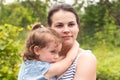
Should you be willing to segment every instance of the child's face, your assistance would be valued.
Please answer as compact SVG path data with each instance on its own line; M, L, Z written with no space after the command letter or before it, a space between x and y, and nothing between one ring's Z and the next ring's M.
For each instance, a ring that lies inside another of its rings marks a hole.
M39 52L38 50L40 56L41 57L39 57L41 61L44 61L48 62L53 63L57 61L59 57L59 52L61 51L62 45L63 44L61 44L57 46L56 46L55 42L51 42L47 45L50 45L45 47L46 48L40 48Z

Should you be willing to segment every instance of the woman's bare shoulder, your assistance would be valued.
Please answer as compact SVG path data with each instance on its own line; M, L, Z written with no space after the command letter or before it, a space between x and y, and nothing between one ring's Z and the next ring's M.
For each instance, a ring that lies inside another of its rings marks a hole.
M92 52L91 50L85 50L81 48L79 49L79 53L80 57L79 55L80 58L79 59L83 58L82 59L84 58L87 59L91 59L96 61L96 57L95 56Z
M94 80L96 76L96 58L94 54L93 54L91 50L87 50L81 49L80 48L79 57L77 61L76 67L75 80L79 79L82 78L80 79L90 80Z

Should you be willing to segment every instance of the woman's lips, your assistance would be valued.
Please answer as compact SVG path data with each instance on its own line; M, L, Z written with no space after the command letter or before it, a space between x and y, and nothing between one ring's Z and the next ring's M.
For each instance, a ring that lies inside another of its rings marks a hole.
M62 38L65 40L67 40L71 39L71 36L63 36Z

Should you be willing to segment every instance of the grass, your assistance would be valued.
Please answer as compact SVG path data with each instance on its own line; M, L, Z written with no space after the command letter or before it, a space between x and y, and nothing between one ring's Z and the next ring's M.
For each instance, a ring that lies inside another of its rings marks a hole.
M120 61L119 63L120 59L120 51L119 47L113 47L112 45L112 48L108 48L111 46L106 47L108 46L101 46L103 47L99 46L95 49L93 49L93 53L94 53L97 59L97 77L98 77L100 78L96 80L120 80L119 74L120 76L120 70L119 65L120 67Z

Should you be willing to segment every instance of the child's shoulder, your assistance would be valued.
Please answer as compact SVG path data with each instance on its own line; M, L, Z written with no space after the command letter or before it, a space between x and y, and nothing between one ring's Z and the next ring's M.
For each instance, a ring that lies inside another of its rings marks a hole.
M43 74L47 72L51 64L47 62L36 61L34 60L26 60L26 62L25 60L23 64L25 72L27 73L28 71L28 73L33 75L36 74L36 75L39 74L37 75L42 74Z
M26 80L34 80L32 79L37 80L39 80L37 79L42 80L44 80L42 79L46 80L44 76L44 75L48 70L50 66L50 64L46 62L37 61L31 60L27 60L23 62L21 66L21 69L19 70L21 70L19 74L20 77L19 78L24 78ZM21 80L22 79L20 79L20 80Z
M27 69L33 71L31 70L36 71L43 71L43 73L45 69L45 71L48 70L51 64L47 62L43 62L34 60L27 60L23 62L25 63L23 64L25 67Z
M40 67L45 66L49 66L50 64L51 63L39 61L35 60L27 60L23 62L25 63L24 64L28 66L36 66Z

